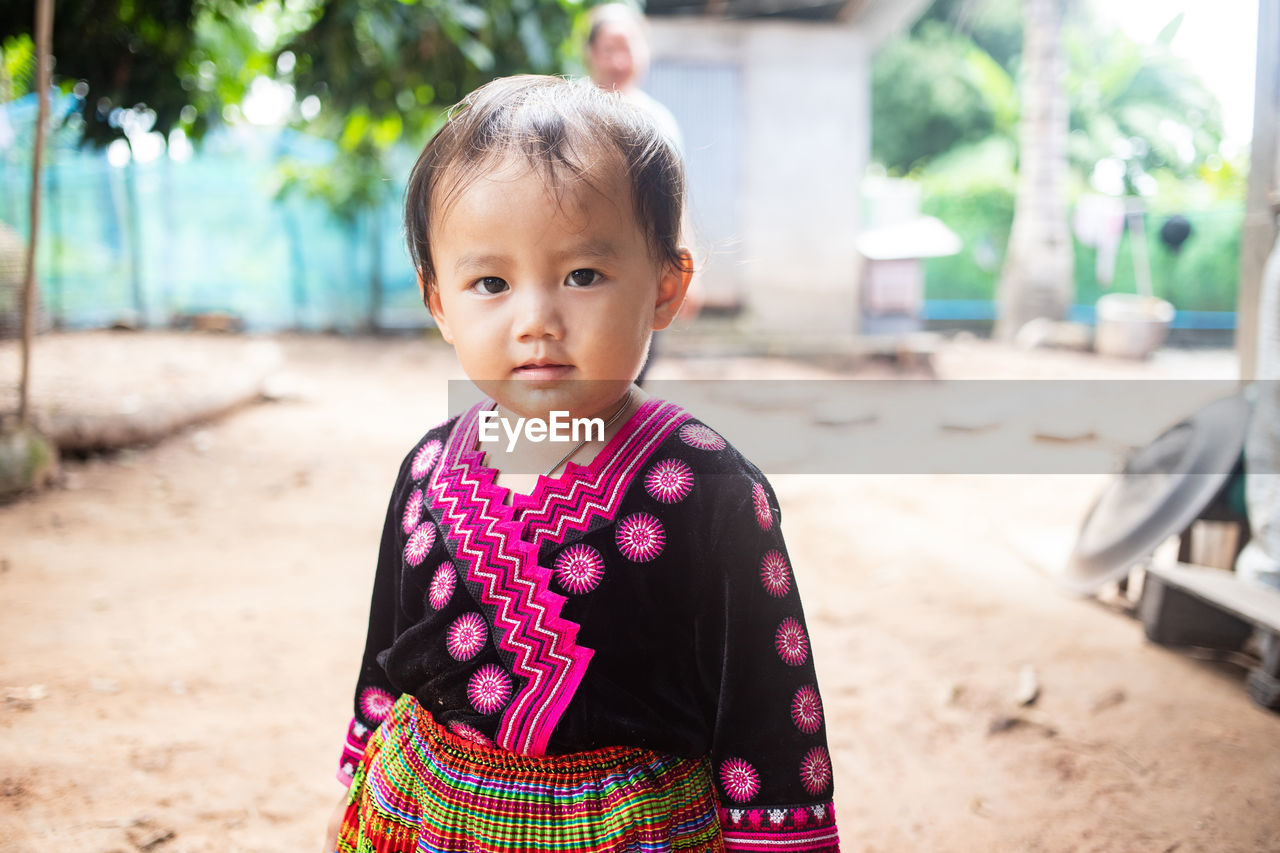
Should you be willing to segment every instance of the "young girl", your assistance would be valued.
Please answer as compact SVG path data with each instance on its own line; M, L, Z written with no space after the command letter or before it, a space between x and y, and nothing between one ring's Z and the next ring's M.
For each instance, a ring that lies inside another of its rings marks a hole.
M381 542L366 648L339 777L352 784L332 820L329 850L352 851L482 851L837 850L830 757L804 617L780 528L779 506L765 477L712 429L675 405L647 396L632 384L653 330L666 327L678 312L692 270L689 254L677 245L684 182L679 155L645 114L616 95L554 77L518 77L494 81L466 98L424 150L412 174L406 198L406 227L425 302L470 379L491 399L430 430L405 458L396 481ZM492 418L550 420L553 412L600 420L604 435L565 442L479 442Z

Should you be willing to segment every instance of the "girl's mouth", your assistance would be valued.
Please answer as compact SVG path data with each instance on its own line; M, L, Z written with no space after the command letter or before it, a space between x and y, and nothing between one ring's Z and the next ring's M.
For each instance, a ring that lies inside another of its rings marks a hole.
M567 378L573 370L572 365L556 363L529 363L518 367L513 370L513 375L518 378L529 380L550 380Z

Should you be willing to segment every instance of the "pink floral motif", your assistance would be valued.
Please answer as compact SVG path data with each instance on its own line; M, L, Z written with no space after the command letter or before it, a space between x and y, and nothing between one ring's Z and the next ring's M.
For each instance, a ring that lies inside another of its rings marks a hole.
M775 637L775 647L781 659L789 665L796 666L803 664L807 658L808 652L808 640L803 627L796 619L789 617L781 621Z
M599 584L604 572L604 562L597 550L587 545L577 544L563 551L555 561L555 574L561 586L569 592L579 594L591 591Z
M800 731L806 734L816 733L822 725L823 711L819 693L813 685L805 685L798 689L794 696L791 708L792 721Z
M773 517L764 487L759 483L754 483L752 490L752 498L757 522L763 530L769 530L773 524Z
M688 495L692 487L694 479L690 467L680 459L665 459L651 467L645 478L645 488L652 497L665 503L676 503Z
M679 434L682 440L688 445L695 448L705 450L721 450L727 445L722 437L705 425L690 422L681 428Z
M487 637L487 627L480 614L472 612L465 614L454 621L447 631L446 640L447 650L454 659L460 661L470 660L484 647Z
M790 567L784 555L779 550L770 550L764 555L761 566L761 575L763 584L766 590L771 596L780 598L786 595L790 588Z
M815 747L806 753L800 764L800 777L802 785L808 793L815 796L825 791L831 782L832 772L829 754L824 747Z
M476 744L492 747L493 745L492 741L478 729L460 721L455 720L448 723L447 729L458 737Z
M359 703L361 712L370 722L379 723L386 719L389 715L395 702L394 698L388 691L370 685L360 692Z
M721 763L720 772L720 781L727 795L736 802L743 803L750 801L760 789L759 775L752 765L740 758L729 758Z
M665 533L661 524L655 517L646 513L636 513L625 518L618 525L616 539L620 551L631 560L637 562L648 562L660 554L665 543Z
M429 472L439 458L442 450L442 444L437 440L432 440L419 449L411 464L411 476L416 479L421 479Z
M428 590L428 600L433 609L440 610L447 604L453 593L456 583L456 575L452 563L446 562L439 566L434 574Z
M428 521L416 527L409 537L404 550L405 561L411 566L416 567L423 562L435 543L436 534L433 523Z
M415 490L410 496L406 503L402 520L402 529L406 535L411 534L421 521L423 506L423 494L421 490Z
M504 706L510 697L512 688L510 676L500 667L495 665L486 665L478 670L471 678L468 685L468 697L473 709L482 714L490 714Z

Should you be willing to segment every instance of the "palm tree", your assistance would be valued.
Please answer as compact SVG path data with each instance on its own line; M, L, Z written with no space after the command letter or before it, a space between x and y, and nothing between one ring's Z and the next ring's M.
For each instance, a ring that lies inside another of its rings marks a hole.
M1099 159L1117 156L1117 142L1127 153L1126 192L1133 193L1132 177L1164 168L1183 178L1193 177L1209 156L1218 153L1223 134L1220 103L1182 59L1171 52L1170 44L1184 21L1181 13L1167 23L1153 44L1139 45L1118 31L1092 32L1079 28L1068 29L1065 46L1068 57L1067 85L1072 111L1071 126L1084 132L1073 137L1071 153L1076 166L1087 173Z
M1069 0L1024 0L1024 45L1022 57L1022 108L1019 129L1019 169L1013 226L998 289L997 337L1010 338L1027 322L1038 317L1064 319L1074 297L1074 254L1067 213L1069 107L1065 89L1066 65L1061 28Z

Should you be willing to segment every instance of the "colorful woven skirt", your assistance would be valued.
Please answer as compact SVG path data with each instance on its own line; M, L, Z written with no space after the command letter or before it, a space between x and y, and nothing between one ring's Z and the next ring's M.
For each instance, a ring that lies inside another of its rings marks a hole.
M684 759L632 747L615 747L560 756L528 757L465 740L445 730L410 696L404 695L370 739L354 777L338 845L339 853L505 853L639 851L723 851L709 761Z

